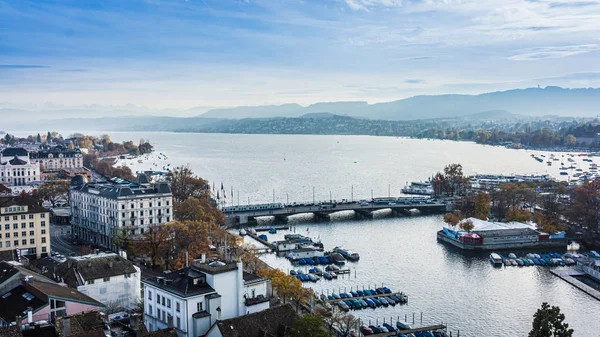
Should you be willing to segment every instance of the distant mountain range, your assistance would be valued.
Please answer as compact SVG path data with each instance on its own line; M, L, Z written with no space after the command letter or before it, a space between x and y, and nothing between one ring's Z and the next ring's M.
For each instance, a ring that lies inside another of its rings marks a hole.
M441 95L417 96L392 102L372 104L365 102L343 102L317 103L305 107L295 104L210 109L209 107L197 107L183 110L169 109L150 109L134 105L114 106L93 105L74 107L64 107L53 105L34 106L21 108L0 103L0 114L2 125L5 130L29 130L41 127L59 130L148 130L152 131L197 130L208 128L217 129L226 125L228 129L234 120L302 117L314 119L335 116L345 116L361 119L399 121L440 119L505 120L557 117L596 117L600 112L600 89L568 89L557 87L519 89L475 95Z
M600 113L600 89L568 89L557 87L538 88L518 89L499 92L494 92L477 95L430 95L418 96L386 103L369 104L365 102L341 102L319 103L303 107L297 104L293 104L213 109L206 112L201 117L236 119L245 118L296 117L311 113L326 113L371 119L394 120L406 120L459 117L475 114L486 111L503 111L513 114L528 116L540 116L553 115L575 117L594 117Z

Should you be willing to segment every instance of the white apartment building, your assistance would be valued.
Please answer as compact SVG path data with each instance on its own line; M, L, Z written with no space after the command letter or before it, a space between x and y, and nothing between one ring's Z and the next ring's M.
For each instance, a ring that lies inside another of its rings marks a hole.
M5 183L9 186L25 186L34 182L40 182L40 165L30 160L28 151L22 148L5 148L0 154L0 183Z
M47 255L50 251L50 215L49 211L34 203L25 201L21 201L14 197L0 197L0 251L14 251L17 249L20 256L26 256L34 258L39 258Z
M53 279L79 291L112 309L135 309L141 298L141 270L131 262L114 253L97 253L81 256L71 257L54 268L50 275Z
M113 238L118 235L138 236L147 231L149 227L166 224L173 219L173 206L171 189L167 182L158 182L154 184L149 184L145 176L141 175L136 183L128 182L118 178L114 178L107 182L87 182L85 177L78 175L71 180L70 201L72 218L71 220L73 237L85 241L116 251L117 247L113 245Z
M245 272L241 262L232 262L226 263L218 261L207 263L200 260L194 260L191 267L184 268L159 277L153 277L142 281L144 288L144 323L148 331L152 332L172 326L177 332L180 337L195 337L205 335L214 324L218 321L256 312L269 308L268 280L259 277Z
M42 148L39 150L31 153L30 157L32 162L41 164L45 170L53 171L68 168L83 168L83 155L80 149L78 148L71 150L61 145L53 147Z

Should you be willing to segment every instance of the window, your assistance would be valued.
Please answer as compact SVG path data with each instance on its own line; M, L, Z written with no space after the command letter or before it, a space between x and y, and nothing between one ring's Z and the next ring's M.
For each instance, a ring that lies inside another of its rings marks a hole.
M25 229L27 225L25 224L27 223L21 223L21 228L24 229Z
M170 217L167 216L166 218L166 222L169 222L170 221Z
M126 278L130 278L131 276L131 274L127 273L128 274L124 274L125 279Z
M26 219L26 215L21 215L21 220L25 220Z
M43 213L39 215L41 216L40 217L43 219L45 219L46 215L47 214Z
M42 237L42 243L46 243L46 237Z
M89 284L91 285L92 283L93 285L95 280L90 280L86 283Z
M176 328L181 329L181 321L180 317L177 317L176 320Z
M159 200L158 204L159 208L161 206L161 202Z
M47 250L46 246L43 246L42 248L42 252L45 253L47 252Z
M166 209L166 213L169 214L170 214L170 209Z
M21 243L22 241L22 245L27 245L27 240L26 239L22 239Z
M34 222L30 222L29 224L29 228L34 228L35 226L34 227Z
M161 297L158 293L157 296L156 301L159 305L160 303L160 297Z
M199 302L198 304L197 302L197 312L203 311L203 303Z
M109 282L110 281L110 277L106 277L104 278L103 279L104 282Z
M27 236L27 232L26 231L22 231L21 234L21 236L24 236L22 237Z
M31 245L35 244L35 239L30 239L30 243Z
M152 292L150 291L148 291L148 299L151 300L152 300Z
M14 237L18 237L18 232L14 232L13 235Z
M153 309L152 305L149 305L148 308L148 314L151 315L153 314Z
M169 299L167 299L167 308L171 308L171 300Z
M18 246L18 240L14 240L13 242L14 246Z
M131 204L131 208L133 209L134 208L134 204Z
M41 221L41 227L45 227L46 226L46 222L45 221Z
M14 215L16 216L13 216L13 220L18 220L18 216Z
M33 214L29 214L29 219L34 219L34 215Z
M152 207L152 202L149 202L149 207Z
M161 303L164 307L165 303L165 297L163 295L161 302L163 303Z
M180 312L180 303L178 302L176 302L176 312Z
M5 221L9 221L10 219L10 217L9 216L5 216L4 219Z
M125 209L125 205L124 204L120 206L123 206L120 208Z
M45 235L46 234L46 230L44 229L42 229L41 232L42 235Z
M16 223L14 224L13 225L13 229L18 229L18 224Z
M31 236L35 235L34 234L34 231L30 231L29 234Z
M11 242L9 241L4 242L6 243L6 247L9 248L7 247L11 247Z
M6 224L5 226L5 230L9 230L10 228L10 224Z

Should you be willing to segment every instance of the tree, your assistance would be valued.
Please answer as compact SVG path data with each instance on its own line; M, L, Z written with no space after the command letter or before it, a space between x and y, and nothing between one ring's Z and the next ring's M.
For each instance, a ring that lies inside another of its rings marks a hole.
M474 217L483 220L487 220L489 213L490 215L491 203L491 197L488 193L484 192L480 192L475 198L474 213Z
M175 201L181 202L191 197L195 197L199 198L204 197L209 198L210 192L207 181L194 175L191 169L187 166L181 166L173 169L167 178L171 185L171 190Z
M262 269L258 271L258 275L271 280L272 287L276 291L278 296L282 299L283 303L286 303L290 301L301 301L306 295L303 289L301 281L292 276L286 274L278 269Z
M462 165L460 164L449 164L444 168L444 172L450 183L450 191L452 197L461 186L463 178Z
M571 146L575 145L577 141L575 136L571 134L570 134L566 136L564 140L565 145L570 146Z
M52 134L49 130L47 134L46 141L47 143L51 143L53 138L52 135Z
M139 253L146 254L151 258L152 264L153 267L157 266L158 258L163 255L165 249L169 249L171 233L169 230L168 226L151 226L144 232L142 240L136 242L136 249Z
M38 133L36 138L36 142L39 143L43 142L42 141L41 135Z
M182 221L201 221L209 223L224 224L225 220L223 213L205 199L189 198L182 202L176 202L174 205L174 211L175 219Z
M460 228L464 230L465 231L470 232L473 230L474 226L473 222L470 220L464 220L460 222Z
M318 316L310 314L306 314L296 319L292 327L285 336L288 337L330 337L329 333L323 328L324 323L322 318Z
M73 140L69 141L68 147L70 150L74 150L74 146L75 148L73 141L71 141Z
M444 216L444 222L445 222L450 225L454 228L463 218L463 217L460 211L457 210L452 213L446 213Z
M70 187L68 181L52 181L43 184L39 186L38 190L38 194L41 200L49 201L52 205L52 206L56 206L57 202L61 201L65 201L66 203L70 203Z
M544 302L534 315L534 319L532 325L532 329L528 336L531 337L569 337L573 336L574 330L569 328L569 324L564 323L565 317L558 306L554 306L550 307L549 303Z
M169 264L175 268L180 268L185 265L186 257L186 251L190 261L208 252L209 241L208 236L209 231L207 222L197 221L183 222L175 221L166 225L173 236L173 242L175 253L168 256L171 260Z
M586 227L595 234L598 230L598 224L600 220L600 216L599 212L600 208L600 181L595 180L593 181L588 181L574 189L571 198L571 203L565 215L573 222L580 224L582 227Z

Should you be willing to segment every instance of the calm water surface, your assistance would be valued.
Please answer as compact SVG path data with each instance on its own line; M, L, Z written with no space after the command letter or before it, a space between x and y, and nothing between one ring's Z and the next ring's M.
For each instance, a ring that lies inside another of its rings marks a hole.
M436 242L436 232L443 224L441 216L431 216L377 219L373 221L352 221L342 216L330 223L299 222L295 227L298 232L320 238L328 249L341 245L362 255L359 262L346 264L353 270L352 275L336 281L323 281L309 285L319 292L385 284L392 289L406 292L411 297L408 305L352 312L365 321L377 320L416 315L418 321L423 311L424 323L446 322L454 333L460 329L461 336L526 336L530 328L533 314L543 301L559 306L566 315L566 320L575 330L575 336L600 336L600 303L567 283L555 277L544 267L525 267L493 268L487 260L487 254L465 254ZM461 163L466 173L541 174L547 172L558 177L558 164L549 167L532 159L529 151L512 150L463 142L416 140L400 138L358 136L243 135L111 132L113 140L150 139L158 152L166 153L168 161L151 160L141 164L128 162L137 169L160 168L168 162L173 166L188 164L194 172L219 186L223 181L229 200L233 186L235 203L272 202L274 190L276 202L312 200L314 187L316 200L334 199L350 198L353 187L355 199L370 198L372 189L375 196L398 195L400 188L410 181L426 179L449 163ZM264 261L287 271L292 265L285 259L265 254ZM284 232L269 236L269 240L282 239Z

